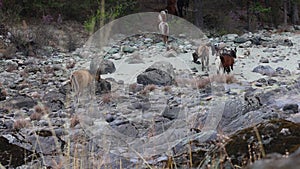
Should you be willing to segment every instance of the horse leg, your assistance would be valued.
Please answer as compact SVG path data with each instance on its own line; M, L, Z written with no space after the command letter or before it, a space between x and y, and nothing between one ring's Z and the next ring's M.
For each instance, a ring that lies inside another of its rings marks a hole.
M168 42L168 36L167 35L163 35L163 40L166 45Z
M204 57L202 55L201 60L202 64L201 62L202 66L202 71L204 71L204 67L206 63L204 63Z
M230 72L230 67L228 67L227 70L227 74L231 73Z
M206 64L208 72L209 70L209 55L206 59Z

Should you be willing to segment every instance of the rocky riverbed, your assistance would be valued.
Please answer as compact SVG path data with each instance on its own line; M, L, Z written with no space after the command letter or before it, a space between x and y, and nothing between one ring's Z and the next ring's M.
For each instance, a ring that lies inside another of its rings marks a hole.
M30 56L28 52L12 52L7 49L14 43L4 30L0 39L2 45L0 65L0 164L7 168L40 168L44 167L61 168L180 168L207 168L219 166L231 168L244 167L252 168L281 167L276 162L288 168L289 165L298 166L299 158L300 135L299 130L300 116L299 112L300 96L299 55L300 35L297 29L287 32L279 32L275 30L262 30L256 33L246 33L242 35L231 34L209 39L211 43L225 43L228 48L238 48L233 72L229 75L216 75L215 56L210 55L210 71L201 71L201 66L192 62L192 54L197 47L193 41L183 34L178 37L170 37L170 50L163 44L159 35L150 33L131 36L105 47L104 51L88 48L82 43L83 35L77 44L75 51L69 52L67 43L62 40L57 43L60 49L56 45L43 46L43 50L34 51L35 55ZM84 68L92 70L101 69L101 81L96 84L96 94L90 99L86 97L81 98L81 105L75 104L68 80L72 71ZM70 31L55 27L53 32ZM63 33L51 34L60 38Z

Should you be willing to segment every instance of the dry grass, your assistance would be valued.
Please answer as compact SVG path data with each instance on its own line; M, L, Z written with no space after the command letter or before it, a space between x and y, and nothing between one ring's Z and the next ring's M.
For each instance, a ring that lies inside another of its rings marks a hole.
M1 95L6 97L8 94L6 90L4 89L0 89L1 93Z
M200 89L205 88L209 83L210 85L210 79L208 78L204 78L206 79L202 79L196 80L196 88Z
M24 70L22 70L18 73L22 76L20 77L28 78L29 77L29 73Z
M43 108L41 106L37 105L34 107L34 111L37 113L42 114L43 112Z
M111 93L105 93L107 94L103 94L102 97L102 102L104 103L108 103L112 101L112 97Z
M35 112L31 114L30 117L31 120L41 120L41 119L43 115L40 113Z
M223 83L231 84L232 83L236 83L237 81L234 76L234 75L223 74L220 74L216 75L212 75L210 78L212 82Z
M175 79L177 84L180 86L189 86L193 88L194 89L200 89L204 88L208 85L213 82L221 83L225 83L229 84L232 83L236 83L237 81L233 75L221 74L217 75L213 75L209 77L201 78L179 78Z
M45 106L43 104L39 103L38 105L34 106L34 113L31 114L30 117L31 120L39 120L43 117L42 116L49 113L49 109Z
M34 111L43 115L50 113L49 112L48 107L47 107L42 104L38 104L40 105L36 105L34 108Z
M142 90L138 93L145 96L147 95L151 92L155 90L156 88L157 90L157 86L153 84L149 84L151 85L146 85L143 90Z
M172 90L171 86L164 86L162 90L162 91L167 92L171 92Z
M70 128L74 128L76 125L80 123L79 119L80 118L76 115L72 117L70 121Z
M19 130L23 128L25 128L29 126L30 126L30 122L27 120L23 119L19 119L15 121L13 125L13 129L18 131Z
M144 89L139 92L140 94L145 96L149 94L149 91Z
M136 92L138 87L137 83L132 83L134 84L130 84L129 87L129 92Z
M52 66L48 65L44 67L44 71L48 74L53 74L54 72L54 68Z
M6 69L7 72L12 72L18 69L18 66L13 64L9 64Z
M158 87L156 85L152 84L145 86L144 90L148 90L149 92L153 91Z
M32 92L31 95L32 98L40 99L41 97L41 95L37 92Z

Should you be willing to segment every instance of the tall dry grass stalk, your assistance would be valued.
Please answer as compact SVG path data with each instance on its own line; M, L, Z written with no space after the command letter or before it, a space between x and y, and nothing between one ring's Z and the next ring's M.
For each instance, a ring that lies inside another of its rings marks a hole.
M226 84L236 83L238 82L234 76L235 75L219 74L217 75L213 75L208 77L202 78L176 78L175 80L178 86L183 86L187 87L189 86L193 88L194 89L200 89L204 88L209 85L209 84L213 82L220 83L228 83Z

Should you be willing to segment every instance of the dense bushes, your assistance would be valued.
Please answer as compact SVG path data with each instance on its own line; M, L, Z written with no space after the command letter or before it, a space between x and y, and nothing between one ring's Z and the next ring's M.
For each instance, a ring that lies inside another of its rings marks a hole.
M167 0L0 0L0 22L13 23L20 23L21 20L25 18L31 21L42 21L43 15L48 17L45 19L56 21L60 13L63 19L64 20L74 20L78 21L84 25L86 29L92 32L98 29L100 25L125 15L137 12L144 12L155 11L157 12L166 7ZM251 31L268 26L277 27L278 25L299 24L299 18L298 9L300 6L300 0L222 0L190 0L189 8L187 11L187 15L183 17L192 22L196 23L197 20L203 20L203 25L199 26L211 31L224 32L233 32L247 30ZM201 9L194 9L198 6L194 4L202 2ZM201 12L201 15L196 15L197 12ZM195 16L202 16L200 18Z
M64 20L74 20L78 21L82 23L91 21L94 17L96 20L101 19L107 21L109 17L117 18L133 12L131 11L134 9L136 0L79 0L16 0L0 0L0 22L12 22L19 21L23 18L30 18L40 20L42 20L43 16L47 16L48 15L52 17L54 22L60 13ZM104 5L105 7L103 11L101 10ZM100 13L104 11L104 13Z

